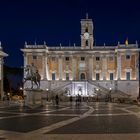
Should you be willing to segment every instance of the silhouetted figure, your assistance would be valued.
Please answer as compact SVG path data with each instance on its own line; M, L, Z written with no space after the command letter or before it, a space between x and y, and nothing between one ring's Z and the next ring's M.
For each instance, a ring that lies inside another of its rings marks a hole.
M55 99L56 105L59 105L59 96L57 95L56 94Z
M78 95L76 95L76 100L75 98L76 105L77 107L78 103Z
M81 96L78 94L76 97L76 106L79 106L81 102Z
M69 99L70 101L71 106L72 104L73 99L71 95Z

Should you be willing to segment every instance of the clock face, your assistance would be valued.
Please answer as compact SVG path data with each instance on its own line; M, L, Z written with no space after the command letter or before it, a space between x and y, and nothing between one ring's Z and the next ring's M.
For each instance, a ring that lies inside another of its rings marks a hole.
M87 32L84 33L84 38L87 39L89 39L89 33Z

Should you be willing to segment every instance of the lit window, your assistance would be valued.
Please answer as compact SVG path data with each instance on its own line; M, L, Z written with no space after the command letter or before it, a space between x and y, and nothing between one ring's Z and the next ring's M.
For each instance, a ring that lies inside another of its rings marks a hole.
M96 80L100 80L100 74L98 73L96 73Z
M100 61L100 57L96 57L96 61Z
M52 73L52 80L55 80L55 73Z
M130 80L130 72L126 72L126 80Z

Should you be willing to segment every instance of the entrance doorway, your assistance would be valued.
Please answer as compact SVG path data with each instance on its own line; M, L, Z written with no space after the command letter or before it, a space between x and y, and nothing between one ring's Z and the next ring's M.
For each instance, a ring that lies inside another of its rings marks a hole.
M85 80L85 73L81 73L80 78L81 80Z

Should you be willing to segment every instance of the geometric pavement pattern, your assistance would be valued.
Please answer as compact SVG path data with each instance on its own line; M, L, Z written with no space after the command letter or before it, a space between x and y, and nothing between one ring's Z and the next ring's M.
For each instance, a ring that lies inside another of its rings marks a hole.
M20 139L20 140L25 139L45 139L50 140L52 139L57 140L70 139L75 140L73 139L79 140L86 139L86 140L90 139L95 140L102 139L106 140L114 139L119 140L123 139L140 140L140 107L136 105L128 104L122 104L102 102L94 102L92 103L83 103L77 106L73 103L72 105L69 103L62 103L58 106L52 105L46 105L46 106L33 109L27 107L21 106L9 106L0 108L0 140L11 139L11 140Z

